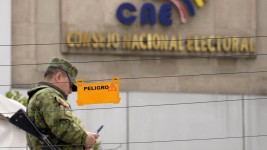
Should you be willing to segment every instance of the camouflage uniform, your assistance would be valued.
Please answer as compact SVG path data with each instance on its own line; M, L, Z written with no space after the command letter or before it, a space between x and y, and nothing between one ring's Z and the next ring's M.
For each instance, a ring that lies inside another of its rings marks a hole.
M39 130L43 133L49 136L53 144L58 145L63 145L59 147L64 150L73 149L84 149L83 146L86 142L87 134L85 130L81 127L80 122L72 113L69 105L66 101L67 95L60 89L52 84L44 82L40 82L37 87L32 89L33 90L28 91L29 99L27 113L30 118ZM77 74L77 69L69 63L64 60L60 59L53 59L49 66L57 67L67 72L68 75L71 80L73 85L72 89L75 90L75 78ZM31 149L39 150L41 145L37 138L33 136L28 134L27 137L28 144ZM59 65L54 62L58 62L61 61ZM70 70L64 70L64 68Z

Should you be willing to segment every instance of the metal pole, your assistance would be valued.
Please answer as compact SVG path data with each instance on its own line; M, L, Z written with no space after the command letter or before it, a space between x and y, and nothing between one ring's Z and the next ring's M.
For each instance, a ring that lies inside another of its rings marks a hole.
M246 150L246 137L245 139L246 134L245 131L246 133L245 128L246 130L245 121L245 106L244 99L244 95L242 95L242 136L243 150Z
M126 92L126 144L127 142L126 146L126 150L130 150L129 141L130 136L129 127L129 92Z

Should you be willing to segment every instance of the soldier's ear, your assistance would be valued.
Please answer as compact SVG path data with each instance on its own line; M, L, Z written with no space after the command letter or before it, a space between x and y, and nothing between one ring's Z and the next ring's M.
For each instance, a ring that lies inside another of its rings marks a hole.
M58 82L61 81L62 77L62 73L61 72L57 72L55 75L55 79L57 83Z

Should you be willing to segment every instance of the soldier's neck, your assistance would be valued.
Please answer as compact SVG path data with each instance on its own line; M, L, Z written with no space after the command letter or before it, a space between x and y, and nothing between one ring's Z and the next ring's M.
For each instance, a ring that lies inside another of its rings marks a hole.
M56 90L63 96L66 101L68 96L58 87L52 83L51 82L43 81L45 82L41 82L37 85L46 85L50 87L55 89Z

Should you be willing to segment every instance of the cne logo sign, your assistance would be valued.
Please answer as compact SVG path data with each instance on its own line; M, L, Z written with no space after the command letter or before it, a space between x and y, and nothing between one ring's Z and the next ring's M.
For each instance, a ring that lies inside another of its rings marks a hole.
M186 23L189 19L189 16L195 16L196 12L194 6L195 4L198 8L202 8L208 0L169 0L170 2L163 3L157 13L156 8L153 3L146 3L141 6L140 11L140 19L141 25L145 25L147 24L152 25L156 24L157 20L161 24L165 26L170 26L172 23L172 17L171 19L172 13L172 7L174 6L177 8L180 15L180 19L182 23ZM118 20L123 24L130 25L134 23L138 17L139 16L133 13L137 12L137 8L131 3L127 2L126 3L122 3L118 8L116 14Z

